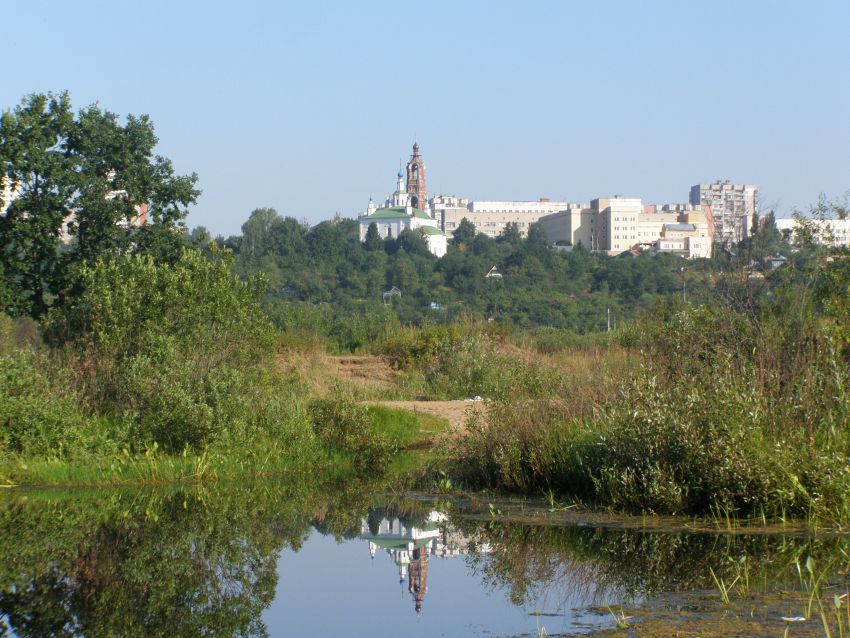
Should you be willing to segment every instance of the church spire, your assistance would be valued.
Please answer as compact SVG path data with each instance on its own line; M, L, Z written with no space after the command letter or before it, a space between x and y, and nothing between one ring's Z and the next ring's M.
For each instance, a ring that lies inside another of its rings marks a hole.
M404 175L400 166L397 176L397 185L396 192L400 194L405 192Z
M413 153L410 160L407 165L407 191L410 197L410 203L414 208L425 209L427 206L427 197L425 175L425 166L420 155L420 149L418 142L414 142L413 149Z

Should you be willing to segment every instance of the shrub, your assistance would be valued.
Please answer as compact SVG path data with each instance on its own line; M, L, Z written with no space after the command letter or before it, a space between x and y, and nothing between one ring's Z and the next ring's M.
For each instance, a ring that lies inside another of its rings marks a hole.
M380 473L385 467L396 450L389 437L373 428L368 410L365 406L348 401L332 399L311 401L308 409L309 419L317 438L325 448L331 451L340 451L349 457L358 472Z
M0 450L27 457L44 456L62 458L74 453L93 449L102 444L97 420L89 420L80 408L78 398L73 391L70 375L54 368L54 378L47 376L41 369L47 367L32 351L19 351L0 357Z
M744 516L813 516L843 524L850 520L850 391L850 377L839 331L807 317L805 301L777 294L776 319L719 306L671 308L657 323L646 322L628 336L643 349L641 372L617 392L606 381L607 395L592 393L580 400L582 387L566 381L557 386L553 401L492 403L486 423L472 423L455 451L455 469L468 483L530 493L550 489L590 502L638 512L703 514L722 510ZM604 357L615 358L619 352L609 349ZM784 308L791 314L784 322Z
M110 262L100 262L83 271L84 292L72 305L52 313L48 323L48 333L54 343L63 341L75 368L79 385L97 412L113 416L125 426L120 435L126 445L137 449L156 442L164 450L177 453L188 447L198 450L225 438L248 438L259 430L273 431L280 405L274 379L262 369L274 350L274 334L258 303L262 295L262 280L243 282L230 273L226 256L212 263L199 252L186 250L174 266L159 264L146 257L122 256Z

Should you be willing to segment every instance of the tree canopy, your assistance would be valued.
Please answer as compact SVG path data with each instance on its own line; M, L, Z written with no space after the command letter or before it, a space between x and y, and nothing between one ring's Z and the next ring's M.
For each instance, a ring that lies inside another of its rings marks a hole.
M151 120L146 116L128 116L122 125L117 115L93 105L74 114L68 93L28 95L17 107L0 115L0 178L11 194L0 217L0 267L4 272L11 299L7 307L14 313L42 316L52 303L78 291L78 275L81 264L114 254L141 253L172 260L179 256L182 239L173 231L181 229L189 205L195 202L199 192L195 187L197 176L177 176L169 159L153 154L157 141ZM148 223L139 223L145 215Z
M533 225L528 240L516 233L494 239L475 231L468 219L455 235L444 258L434 258L417 232L402 232L398 237L381 240L376 230L360 242L358 222L347 219L330 219L311 228L267 208L253 211L241 235L218 241L234 251L234 268L243 278L261 271L270 283L264 303L277 325L290 331L318 332L326 335L341 349L355 348L379 334L386 322L448 322L463 314L519 327L551 327L582 333L606 329L609 308L618 321L635 316L660 298L680 297L685 276L689 299L698 302L711 294L713 267L707 262L687 262L675 256L642 254L611 257L576 248L571 251L553 251L547 245L545 234ZM395 286L403 294L387 298L384 306L383 293ZM486 277L495 265L503 277Z

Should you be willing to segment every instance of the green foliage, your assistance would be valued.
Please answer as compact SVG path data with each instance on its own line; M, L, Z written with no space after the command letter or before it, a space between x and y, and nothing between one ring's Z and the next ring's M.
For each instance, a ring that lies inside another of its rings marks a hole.
M424 239L416 232L402 232L399 237L380 240L376 227L363 243L359 241L359 226L354 220L333 219L308 229L292 218L279 217L272 209L257 209L243 227L243 235L218 242L234 250L234 270L243 277L262 272L270 282L264 303L278 326L289 331L294 315L305 317L311 312L297 306L318 305L312 324L296 321L292 342L326 342L331 351L352 351L364 348L369 339L360 338L361 334L375 335L388 324L373 309L383 302L382 294L394 286L401 290L401 296L389 298L385 311L401 324L451 323L466 315L517 328L548 327L583 334L606 329L608 313L618 326L660 300L682 295L682 260L671 256L643 254L612 258L577 248L569 252L550 251L544 238L533 228L530 239L522 239L514 226L496 241L484 234L476 234L471 222L457 231L446 255L437 261L427 250ZM687 274L688 298L697 303L709 298L716 279L715 267L689 262ZM494 265L503 273L502 279L485 277ZM350 326L364 325L349 336Z
M563 404L495 403L488 410L487 422L472 422L457 448L455 469L471 484L535 493L552 490L591 502L639 512L703 514L725 510L743 516L803 516L845 524L850 517L850 471L845 460L850 456L850 369L842 341L836 337L830 315L817 320L810 293L793 282L775 289L762 308L746 315L726 305L660 308L653 320L646 316L639 329L627 332L627 342L643 351L641 373L588 415L568 408L576 393L556 394ZM820 272L828 289L835 268L844 268L833 261Z
M323 496L314 484L309 491L294 484L269 483L250 487L231 481L211 492L195 487L169 491L77 490L73 495L54 490L8 499L0 505L0 625L22 637L82 635L100 638L166 636L268 636L262 615L273 601L278 580L277 563L281 551L300 547L309 531L313 511L327 510L322 524L333 531L346 527L367 508L343 489L335 489L333 496Z
M475 237L476 232L474 224L471 221L464 217L460 222L454 232L451 241L452 244L459 247L466 247L470 245Z
M448 326L428 324L419 328L401 328L388 332L373 345L373 351L386 356L400 369L416 369L422 372L428 385L431 398L448 399L470 398L477 395L488 398L537 397L553 390L558 381L557 375L548 374L532 363L516 356L516 352L499 330L473 321L462 320Z
M316 400L310 403L308 410L309 418L317 438L327 449L343 452L350 460L357 472L379 475L384 471L396 449L395 445L388 435L374 426L368 409L364 406L342 399Z
M156 263L148 256L124 256L83 269L84 294L72 304L50 314L47 333L54 342L64 342L77 372L77 382L92 405L121 424L120 443L136 449L155 443L167 451L178 452L187 447L199 450L215 442L249 440L261 433L274 434L285 422L287 396L294 393L281 385L279 379L265 370L265 362L275 342L271 328L258 303L263 293L262 279L242 282L232 275L225 255L215 263L207 261L199 252L186 249L173 267Z
M80 407L80 400L73 390L71 375L65 370L55 373L50 377L41 370L46 365L32 351L19 351L0 356L0 457L5 453L30 457L43 456L64 458L69 451L77 452L95 447L101 435L97 430L98 424L89 420Z
M521 241L521 236L517 222L508 222L499 236L496 241L500 243L506 243L514 245L518 245Z
M92 105L73 116L68 94L31 94L17 107L0 115L0 176L18 196L10 202L6 214L0 217L0 268L4 273L11 300L3 302L13 313L42 317L54 301L78 295L81 286L76 276L83 263L125 252L149 254L161 259L174 259L182 240L177 232L189 206L200 192L195 189L196 176L176 176L169 160L152 154L157 140L148 116L129 116L123 126L116 115ZM150 223L140 228L135 222L141 205L146 207ZM73 241L60 251L60 237L66 230Z
M363 244L365 249L372 252L379 250L383 247L383 241L380 236L379 232L375 223L373 222L368 226L366 235Z
M421 412L414 412L404 409L398 409L369 405L368 410L373 429L386 435L397 445L406 447L420 443L430 444L433 437L438 434L445 432L448 428L448 422L442 418Z
M541 246L547 246L548 242L548 238L545 231L539 221L534 223L530 224L528 231L528 240L529 244Z

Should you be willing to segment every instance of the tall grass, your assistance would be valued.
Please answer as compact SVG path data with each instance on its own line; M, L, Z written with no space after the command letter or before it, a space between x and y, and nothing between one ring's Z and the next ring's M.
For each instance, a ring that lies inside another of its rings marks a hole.
M533 399L546 399L569 392L583 384L574 382L576 372L582 379L587 368L596 368L600 365L616 378L620 376L612 367L621 364L625 370L632 366L621 348L594 345L588 340L587 347L575 352L555 351L547 356L527 347L533 338L509 334L501 327L469 320L447 325L428 325L421 327L400 327L385 333L372 347L373 352L386 357L399 369L405 371L415 370L423 374L426 394L429 399L461 399L476 396L491 400L518 401ZM602 382L601 389L609 386L599 374L595 380Z
M631 347L629 358L641 363L636 375L617 373L618 350L603 351L600 360L611 359L605 374L580 374L581 383L561 384L549 401L501 401L491 405L486 422L472 423L454 450L454 471L469 484L530 493L553 491L592 503L637 512L704 514L724 510L737 516L804 517L841 525L850 524L850 406L847 341L829 315L818 311L806 288L778 288L773 297L754 310L718 304L696 308L670 306L624 331L620 338Z

